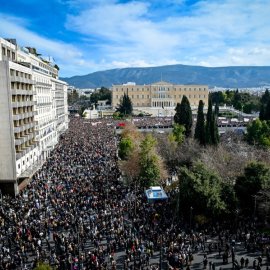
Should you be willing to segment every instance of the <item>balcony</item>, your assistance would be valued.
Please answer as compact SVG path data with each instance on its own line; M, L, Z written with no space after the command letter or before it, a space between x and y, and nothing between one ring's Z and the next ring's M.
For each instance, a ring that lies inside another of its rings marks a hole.
M24 78L19 76L10 76L11 82L16 82L28 84L33 84L31 85L35 84L35 81L32 80L28 78Z
M16 138L15 141L15 145L20 145L24 143L24 142L23 138Z
M35 103L35 101L14 101L16 102L12 102L12 108L17 108L22 107L33 106Z
M11 94L14 95L31 95L31 96L36 94L36 90L29 90L18 88L20 89L11 89Z
M33 117L35 115L36 115L34 111L29 111L31 112L27 112L18 114L14 114L13 116L13 120L17 120Z
M16 126L18 127L14 127L14 133L19 133L23 131L23 129L24 131L23 126Z
M23 157L24 153L23 155L23 151L19 151L21 152L16 152L16 160L17 160Z

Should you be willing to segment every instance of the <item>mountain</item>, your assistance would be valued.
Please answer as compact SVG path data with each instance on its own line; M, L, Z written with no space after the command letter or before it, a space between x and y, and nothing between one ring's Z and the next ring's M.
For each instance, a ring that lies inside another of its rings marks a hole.
M256 87L270 85L270 66L242 66L220 67L212 67L194 66L182 65L174 65L140 68L129 68L115 69L103 71L100 71L81 76L75 76L68 78L60 78L69 84L79 88L94 88L103 86L110 87L114 84L121 84L129 82L136 82L136 84L148 84L162 80L176 84L205 84L211 87L217 86L218 87L233 88Z

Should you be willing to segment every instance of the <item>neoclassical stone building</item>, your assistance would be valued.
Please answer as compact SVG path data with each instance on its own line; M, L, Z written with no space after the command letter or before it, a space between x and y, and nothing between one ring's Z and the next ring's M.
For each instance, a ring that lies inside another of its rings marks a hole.
M113 85L112 90L112 105L115 109L119 103L121 98L124 94L124 93L128 94L133 104L134 110L142 111L150 113L153 115L164 115L162 116L170 115L174 110L176 104L181 102L183 95L186 95L190 102L191 107L194 109L198 107L199 100L203 100L206 105L208 104L208 99L209 91L207 85L177 85L163 81L158 82L147 85L136 85L135 83L131 83L120 85Z

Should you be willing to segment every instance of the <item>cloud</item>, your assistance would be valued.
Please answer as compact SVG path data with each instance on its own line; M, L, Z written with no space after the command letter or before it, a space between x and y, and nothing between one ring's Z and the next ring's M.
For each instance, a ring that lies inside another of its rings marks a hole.
M0 35L4 37L12 38L16 38L20 46L25 46L36 47L37 51L45 56L53 56L56 61L60 67L63 66L72 64L73 65L79 64L82 60L82 52L74 46L60 41L51 40L31 31L26 28L30 23L20 18L0 14L0 23L1 27L0 31Z
M142 67L182 63L180 64L215 66L242 65L270 65L270 42L269 0L199 0L195 1L179 0L137 0L132 1L126 0L55 0L66 12L66 21L59 21L61 31L67 30L62 37L66 39L68 35L69 42L60 41L56 39L43 36L42 32L50 33L50 29L41 29L40 34L30 31L33 23L32 18L24 19L5 15L0 13L0 35L6 37L16 37L21 45L35 46L42 54L54 56L65 76L83 74L105 69L137 66ZM55 32L50 34L55 37Z
M66 25L67 29L78 32L94 41L95 45L99 44L98 49L104 59L114 67L123 66L133 66L135 62L151 65L167 61L197 65L203 63L209 66L234 65L269 65L270 57L267 50L270 38L266 33L270 32L270 21L268 17L268 0L246 1L247 0L199 1L189 5L187 0L168 0L164 3L179 7L176 12L169 8L165 17L163 13L159 18L151 16L151 12L158 13L156 1L131 1L123 3L103 0L102 5L98 4L91 6L75 15L68 15ZM153 11L153 3L156 4Z

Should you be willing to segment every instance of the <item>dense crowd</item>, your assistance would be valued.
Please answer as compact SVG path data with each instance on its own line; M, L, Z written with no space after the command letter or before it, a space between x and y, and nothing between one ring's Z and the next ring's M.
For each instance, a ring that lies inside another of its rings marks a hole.
M226 264L229 257L233 260L235 243L241 241L247 250L259 249L264 257L257 258L255 264L258 269L269 260L269 250L267 244L260 242L262 235L256 233L252 225L246 224L233 234L217 225L208 230L203 229L191 231L178 222L170 200L153 203L148 203L142 191L135 192L131 186L124 186L117 163L117 140L114 127L117 123L112 124L112 120L103 120L99 121L71 118L70 128L61 138L59 143L43 166L33 177L32 181L15 199L4 195L1 207L0 227L0 269L34 269L40 261L47 263L58 269L159 269L159 262L172 269L190 269L195 255L199 252L205 253L202 264L207 268L209 263L207 255L216 250L223 259ZM215 265L211 264L209 269L214 269ZM156 258L156 254L160 254L160 258ZM244 262L240 259L239 266ZM209 242L209 237L215 241Z

